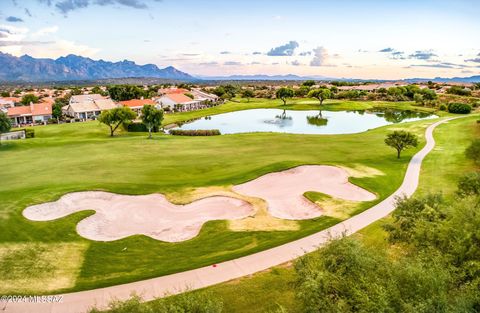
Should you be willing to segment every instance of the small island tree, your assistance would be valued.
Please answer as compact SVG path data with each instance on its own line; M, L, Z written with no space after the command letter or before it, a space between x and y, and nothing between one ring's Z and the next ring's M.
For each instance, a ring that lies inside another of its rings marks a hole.
M9 117L4 113L0 111L0 147L1 145L1 134L6 132L10 131L11 127L11 121Z
M164 112L151 105L144 105L142 109L142 123L145 125L149 132L149 137L147 138L151 139L152 137L152 129L158 128L161 124L163 117Z
M475 163L480 164L480 139L477 139L473 141L472 142L466 150L465 153L466 157L474 161Z
M385 140L385 144L396 149L397 151L397 158L400 158L401 151L402 151L410 147L417 147L418 143L418 139L417 136L409 132L403 131L395 131L392 133L388 134Z
M332 96L332 94L330 90L326 88L321 88L312 90L308 93L308 97L312 98L316 98L319 102L321 107L323 105L323 101L326 99L330 99Z
M134 118L135 120L136 114L128 107L117 107L107 111L103 111L98 118L100 122L110 127L110 136L114 137L114 133L118 128L121 124L127 124L131 123Z
M246 98L248 103L249 101L250 103L250 98L253 98L255 94L254 94L253 90L249 89L244 89L241 94L242 99L243 98Z
M276 92L276 97L282 100L283 101L283 105L287 105L286 104L288 98L292 98L294 95L294 90L290 88L286 87L280 87Z

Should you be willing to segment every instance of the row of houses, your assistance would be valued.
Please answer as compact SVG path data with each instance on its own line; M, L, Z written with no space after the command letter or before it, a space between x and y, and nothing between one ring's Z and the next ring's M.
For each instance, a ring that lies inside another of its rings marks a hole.
M159 89L159 97L151 99L136 99L125 101L115 102L111 99L98 94L76 95L71 97L68 105L62 106L62 113L66 116L80 120L96 119L100 115L102 111L109 110L119 106L125 106L129 107L139 115L144 105L152 105L167 111L190 111L205 108L222 100L215 95L204 92L198 89L189 90L178 88ZM32 124L45 123L52 118L52 106L54 102L54 98L44 98L41 103L34 103L24 106L14 106L21 100L17 98L0 98L0 109L10 117L13 126L29 125Z

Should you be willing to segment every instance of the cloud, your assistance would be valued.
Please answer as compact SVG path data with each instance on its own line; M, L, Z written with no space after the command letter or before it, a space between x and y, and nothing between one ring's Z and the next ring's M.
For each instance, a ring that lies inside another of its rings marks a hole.
M291 62L291 65L295 66L299 66L302 64L297 60L295 60Z
M0 38L7 38L8 36L6 33L0 32Z
M80 55L85 57L89 57L93 56L101 50L94 48L90 47L86 45L79 44L73 41L63 40L58 40L58 41L40 45L22 46L22 53L26 53L36 57L56 58L70 54Z
M243 64L241 62L233 61L228 61L223 63L225 64L223 65L230 66L238 66Z
M389 47L387 48L385 48L378 51L379 52L385 53L389 53L394 52L394 49Z
M480 63L480 58L474 58L470 59L466 59L465 62L471 62ZM480 55L480 54L478 55L479 57Z
M417 59L422 60L429 60L433 57L438 56L431 51L420 51L418 50L414 53L409 55L409 58Z
M218 65L218 62L214 61L210 61L212 62L206 62L198 63L198 65L203 66L214 66Z
M255 55L261 55L262 53L258 51L256 51L251 54Z
M147 1L141 0L61 0L63 1L56 2L55 6L62 14L67 15L71 11L78 9L85 8L93 4L102 6L115 5L119 5L137 9L148 9ZM47 4L48 6L52 6L52 1L48 0L37 0L41 3ZM160 2L160 0L152 0L156 2Z
M273 48L268 52L267 51L267 55L272 56L289 56L293 55L295 49L299 46L298 42L294 41L291 41L284 45L283 45Z
M232 53L229 51L223 51L221 52L219 53L221 54L225 54L223 55L230 54Z
M328 56L328 54L325 48L321 46L317 47L318 48L313 49L313 54L314 56L310 63L310 66L323 66Z
M438 62L440 63L428 64L418 64L410 65L410 67L422 67L441 68L460 69L466 68L471 66L460 64L459 64L447 62Z
M6 18L6 21L9 22L23 22L23 19L22 19L18 17L10 16Z
M0 41L0 47L19 46L26 46L43 45L50 44L54 42L32 41L10 41L6 40L8 41Z
M44 36L49 34L56 33L58 31L59 27L57 26L50 26L52 27L47 27L39 29L39 30L32 34L34 36Z
M28 8L25 8L24 10L26 15L30 17L32 17L32 15Z
M406 59L405 54L404 56L404 52L400 51L395 51L391 53L390 58L393 59Z
M310 51L306 51L304 52L300 52L299 55L302 56L307 56L312 54L312 52Z
M184 53L181 55L186 56L198 56L201 54L195 53Z

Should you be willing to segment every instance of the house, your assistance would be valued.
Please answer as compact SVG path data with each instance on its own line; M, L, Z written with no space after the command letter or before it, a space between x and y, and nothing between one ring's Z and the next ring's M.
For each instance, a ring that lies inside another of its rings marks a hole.
M221 101L222 99L216 95L205 92L199 89L192 89L190 92L194 97L195 100L199 100L206 104L209 102L212 103L217 103Z
M48 119L52 118L52 107L51 103L37 103L35 104L31 103L30 105L24 106L19 106L8 108L7 112L7 116L12 120L12 124L14 127L22 125L38 123L47 123Z
M196 100L189 97L181 93L172 93L170 94L166 94L156 99L156 101L159 107L167 111L189 111L198 109L203 108L202 101Z
M170 88L162 88L158 90L158 93L160 96L168 94L184 94L189 92L189 90L181 88L172 87Z
M20 98L8 97L0 97L0 110L5 111L9 108L12 107L14 107L15 103L21 102L19 101L21 100Z
M131 108L131 109L139 115L144 105L150 105L155 106L157 103L154 101L150 99L131 99L133 100L121 101L119 103L120 105Z
M89 119L93 119L99 115L103 111L112 109L118 106L110 99L104 97L98 94L93 94L89 95L80 95L72 96L68 105L62 107L62 110L65 115L75 118L83 120Z

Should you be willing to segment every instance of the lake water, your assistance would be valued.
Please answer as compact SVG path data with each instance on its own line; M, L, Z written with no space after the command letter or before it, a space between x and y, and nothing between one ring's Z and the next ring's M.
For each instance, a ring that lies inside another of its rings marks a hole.
M432 114L409 111L386 110L366 111L322 111L320 115L318 110L303 111L272 109L252 109L209 116L186 123L175 128L178 129L193 130L218 129L223 134L229 134L255 132L272 132L302 134L348 134L362 132L371 129L395 123L407 122L431 118L435 118L438 116Z

